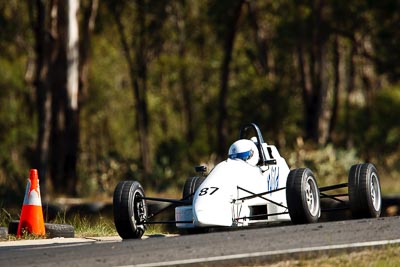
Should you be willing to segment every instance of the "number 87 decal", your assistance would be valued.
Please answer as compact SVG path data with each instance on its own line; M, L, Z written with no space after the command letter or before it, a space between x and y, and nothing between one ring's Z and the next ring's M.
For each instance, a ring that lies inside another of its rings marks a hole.
M206 188L202 188L200 191L199 196L203 196L208 194L211 195L212 195L218 190L220 189L217 187L204 187Z

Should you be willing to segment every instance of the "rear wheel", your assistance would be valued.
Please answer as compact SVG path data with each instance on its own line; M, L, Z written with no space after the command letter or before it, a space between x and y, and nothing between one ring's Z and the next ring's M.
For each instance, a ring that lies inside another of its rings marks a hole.
M320 216L321 211L318 186L314 175L311 170L306 168L292 170L289 173L286 186L286 193L287 203L289 214L293 223L297 224L312 223L317 222Z
M145 227L144 223L147 217L147 208L145 200L143 199L144 195L144 190L138 181L123 181L118 183L114 192L113 199L114 222L118 233L123 239L141 238L145 231Z
M183 190L182 198L185 199L189 200L191 203L193 200L193 196L197 189L202 184L205 179L205 177L189 177L186 181L184 185Z
M381 193L379 177L376 169L374 165L369 163L353 165L350 170L348 179L349 201L351 211L354 218L375 218L380 216L381 212Z

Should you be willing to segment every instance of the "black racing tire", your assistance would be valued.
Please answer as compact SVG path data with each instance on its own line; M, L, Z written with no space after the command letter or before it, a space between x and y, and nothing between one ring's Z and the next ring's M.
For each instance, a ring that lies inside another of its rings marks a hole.
M193 200L193 195L205 179L205 177L201 177L195 176L197 177L189 177L186 181L183 188L182 198L190 201L191 203Z
M140 198L145 197L144 190L138 181L120 181L115 189L113 197L113 203L114 223L117 231L121 238L126 239L138 239L142 237L146 229L145 222L147 218L147 208L146 201Z
M69 238L73 238L74 236L74 228L72 225L66 224L61 224L45 223L45 232L47 237L51 238L60 237ZM9 222L8 229L8 233L14 235L16 235L18 230L19 220L13 220Z
M13 220L9 222L8 227L8 234L12 235L16 235L18 230L19 220Z
M291 219L294 224L300 224L313 223L317 222L320 216L321 212L320 200L319 195L319 191L315 177L311 170L307 168L298 168L290 171L287 181L286 186L286 191L287 205L289 213Z
M69 238L73 238L74 236L74 228L72 225L66 224L57 224L45 223L45 229L46 235L50 238L60 237Z
M376 218L380 216L382 207L381 190L380 185L380 181L377 170L373 164L369 163L362 164L358 164L354 165L350 168L348 179L348 186L350 210L351 210L353 218Z

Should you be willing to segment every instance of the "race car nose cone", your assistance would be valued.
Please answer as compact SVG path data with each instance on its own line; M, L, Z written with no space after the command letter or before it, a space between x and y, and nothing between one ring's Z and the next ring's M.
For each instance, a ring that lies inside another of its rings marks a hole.
M193 216L194 214L194 224L201 227L204 226L231 226L232 224L231 204L227 201L220 201L217 205L215 201L207 201L206 199L202 199L195 202L194 205Z
M231 226L233 222L233 207L232 200L236 191L237 193L236 181L242 177L245 177L249 170L254 168L242 160L231 160L229 159L220 163L216 166L196 191L193 201L193 211L194 223L196 227L215 226Z
M223 214L219 212L211 212L208 210L196 210L194 214L194 224L201 227L206 226L231 226L232 224L232 219L231 214Z

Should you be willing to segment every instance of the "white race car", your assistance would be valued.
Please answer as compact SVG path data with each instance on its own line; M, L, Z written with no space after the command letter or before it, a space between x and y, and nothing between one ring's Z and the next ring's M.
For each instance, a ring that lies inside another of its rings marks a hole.
M118 233L123 239L136 238L141 238L149 224L175 224L177 228L190 229L206 229L218 227L238 227L280 221L290 221L295 224L312 223L317 222L321 214L321 206L320 198L329 198L344 203L349 203L346 207L351 210L353 217L358 218L379 217L381 212L381 195L379 178L376 168L370 163L353 165L349 171L348 183L339 184L318 188L316 179L312 171L307 168L299 168L290 170L285 160L279 153L276 147L265 143L258 126L253 123L243 127L240 131L239 140L233 143L229 149L228 158L217 165L206 175L206 168L202 166L196 167L196 171L202 175L188 178L184 186L182 199L171 199L146 197L142 186L136 181L120 181L116 187L113 198L114 222ZM160 213L171 208L175 208L175 221L157 221L153 218ZM147 201L158 201L170 203L168 206L152 214L148 214ZM348 194L337 194L329 195L323 192L348 187ZM348 201L343 201L342 196L348 196Z

